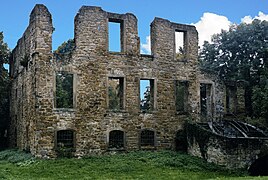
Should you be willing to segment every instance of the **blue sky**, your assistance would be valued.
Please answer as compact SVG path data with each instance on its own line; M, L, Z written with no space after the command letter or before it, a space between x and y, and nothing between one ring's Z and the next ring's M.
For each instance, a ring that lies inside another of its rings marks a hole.
M207 19L207 23L202 24L206 27L200 35L201 38L203 33L208 33L211 29L216 28L227 27L226 18L230 23L240 23L242 18L246 16L257 17L261 11L264 15L268 14L268 0L189 0L185 1L173 0L119 0L39 0L6 0L8 1L1 1L0 30L4 32L5 40L12 50L15 46L17 41L22 35L28 24L29 19L29 15L35 4L45 4L48 8L52 15L55 29L53 36L53 49L55 49L64 41L73 38L74 26L74 18L79 9L82 5L99 6L107 11L119 13L123 13L130 12L136 15L138 19L138 29L142 44L143 52L148 53L149 42L146 41L146 36L148 40L150 29L150 23L153 21L154 17L161 17L178 23L195 24L203 20L200 18ZM225 17L226 19L216 20L221 17L221 18ZM204 13L208 13L206 15L204 18Z

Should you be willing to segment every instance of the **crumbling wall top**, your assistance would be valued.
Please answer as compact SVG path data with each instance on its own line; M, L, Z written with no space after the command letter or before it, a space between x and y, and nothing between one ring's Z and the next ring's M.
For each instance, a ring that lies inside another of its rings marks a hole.
M51 23L52 21L52 17L49 11L45 5L41 4L36 4L32 11L30 15L30 19L29 23L32 23L36 18L38 16L48 17Z
M184 31L196 31L197 33L196 27L193 25L184 24L176 23L169 21L169 20L157 17L156 16L151 24L152 27L155 24L161 24L166 26L170 26L170 28L176 29Z

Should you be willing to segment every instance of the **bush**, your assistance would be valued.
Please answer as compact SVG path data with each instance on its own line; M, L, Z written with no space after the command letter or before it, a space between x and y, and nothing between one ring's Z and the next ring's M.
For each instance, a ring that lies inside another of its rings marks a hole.
M7 161L11 163L20 163L28 161L33 161L35 159L30 153L26 153L26 152L14 149L12 149L8 150L0 151L0 161Z

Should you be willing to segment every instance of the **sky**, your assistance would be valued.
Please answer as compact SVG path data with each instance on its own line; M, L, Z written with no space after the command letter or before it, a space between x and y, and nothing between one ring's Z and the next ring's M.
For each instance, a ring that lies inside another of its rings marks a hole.
M167 19L173 22L189 24L195 25L199 33L199 46L201 46L204 40L210 40L211 34L218 33L223 29L228 29L229 25L232 23L250 22L253 18L268 19L268 0L189 0L185 1L173 0L116 0L35 0L8 0L6 1L2 1L0 7L0 31L4 31L5 42L7 42L10 49L14 48L18 40L22 35L28 25L30 12L36 4L43 4L47 6L52 16L55 29L53 36L53 50L57 49L57 47L65 41L74 37L74 18L79 9L82 5L95 6L99 6L106 11L118 13L125 13L129 12L134 14L138 19L138 31L141 42L141 52L149 54L150 52L150 41L149 43L150 24L156 16Z
M20 38L27 27L29 22L29 16L35 4L45 4L52 15L53 23L55 30L53 34L53 42L52 47L54 51L57 47L65 41L74 37L74 17L82 5L93 6L97 6L102 7L103 10L116 13L125 13L129 12L134 14L138 20L138 33L140 37L141 45L141 53L150 54L150 24L156 16L157 17L167 19L173 22L187 24L195 25L199 34L199 46L202 47L204 40L210 41L211 35L216 33L220 33L222 29L227 30L232 23L239 24L242 22L249 23L254 19L268 20L268 0L183 0L165 0L167 1L159 0L71 0L6 0L1 2L0 7L0 31L4 31L4 40L8 45L10 49L13 49L16 45L18 39Z

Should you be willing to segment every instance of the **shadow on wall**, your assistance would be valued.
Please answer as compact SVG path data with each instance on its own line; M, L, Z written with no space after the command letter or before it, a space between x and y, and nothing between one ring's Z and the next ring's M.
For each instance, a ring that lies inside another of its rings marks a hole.
M248 170L250 175L253 176L268 176L268 155L266 155L254 161L251 166L250 166Z

